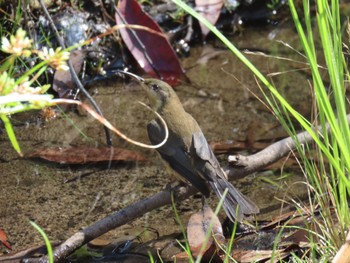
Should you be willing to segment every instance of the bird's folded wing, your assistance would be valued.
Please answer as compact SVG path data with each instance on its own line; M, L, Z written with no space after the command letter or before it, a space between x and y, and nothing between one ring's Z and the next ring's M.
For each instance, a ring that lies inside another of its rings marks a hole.
M184 178L188 181L202 193L207 196L209 195L209 190L207 185L197 172L195 168L192 163L191 159L185 151L182 146L181 142L176 142L172 136L169 136L168 141L161 147L157 149L165 162L179 175ZM147 127L148 131L149 138L152 144L157 144L161 142L165 137L165 132L163 127L159 123L155 121L150 122Z
M234 217L240 218L242 214L255 214L259 212L258 208L249 198L245 196L237 189L233 185L227 181L227 177L206 140L202 132L198 132L193 134L193 145L197 155L199 159L197 159L196 164L197 170L210 177L209 182L216 194L221 198L222 195L226 188L228 189L228 193L226 197L227 202L224 202L224 208L228 211L228 215L232 215ZM236 208L238 203L239 205L239 210L236 216Z
M210 163L211 167L210 171L211 170L215 170L216 176L228 179L222 170L220 165L209 145L205 137L202 132L197 132L192 135L193 144L196 154L203 162L203 167L204 165L208 167L207 163ZM201 163L198 160L197 163Z

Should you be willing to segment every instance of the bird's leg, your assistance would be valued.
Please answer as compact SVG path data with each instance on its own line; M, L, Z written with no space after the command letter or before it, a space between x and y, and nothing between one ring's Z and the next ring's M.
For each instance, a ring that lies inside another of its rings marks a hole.
M164 189L168 191L171 191L175 188L179 186L187 186L188 184L184 182L175 180L171 182L166 184L164 188Z
M206 204L206 199L205 195L202 195L201 199L202 203L202 210L204 206L208 204Z

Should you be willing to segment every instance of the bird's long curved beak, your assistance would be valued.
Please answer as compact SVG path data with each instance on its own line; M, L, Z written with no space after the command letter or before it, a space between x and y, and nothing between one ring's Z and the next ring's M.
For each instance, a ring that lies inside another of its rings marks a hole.
M118 69L117 73L123 74L131 77L136 79L141 82L144 82L144 78L141 77L133 73L125 71L119 71Z

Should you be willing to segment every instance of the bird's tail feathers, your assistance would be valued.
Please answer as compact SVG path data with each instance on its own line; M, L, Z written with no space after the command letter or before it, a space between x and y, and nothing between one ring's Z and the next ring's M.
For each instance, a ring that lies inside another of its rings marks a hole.
M244 195L230 183L224 179L219 178L219 179L209 182L216 195L221 199L225 190L228 189L225 199L223 203L223 207L227 215L232 222L235 219L240 222L244 221L243 220L245 215L255 214L259 213L259 209L249 198Z

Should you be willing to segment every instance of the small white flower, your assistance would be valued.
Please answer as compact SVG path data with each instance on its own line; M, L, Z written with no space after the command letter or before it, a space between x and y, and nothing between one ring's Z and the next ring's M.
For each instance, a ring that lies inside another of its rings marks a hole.
M15 87L15 80L8 75L6 71L0 75L0 95L5 95L11 92Z
M104 75L102 76L106 75L106 72L101 66L98 70L99 74Z
M17 31L15 36L13 35L10 36L10 40L9 41L6 37L2 37L1 42L1 50L6 53L15 54L13 55L20 56L29 57L31 54L31 50L27 50L32 47L31 46L32 40L30 40L27 36L26 38L26 33L23 29L19 28Z
M57 48L55 52L52 48L48 49L47 47L44 47L43 50L38 52L38 55L42 60L47 61L48 65L57 70L68 70L69 68L66 62L69 59L70 53L66 51L61 51L62 47Z
M39 87L31 87L31 82L30 82L28 77L27 77L18 85L11 91L20 94L41 94L45 92L46 92L50 85L46 85Z

